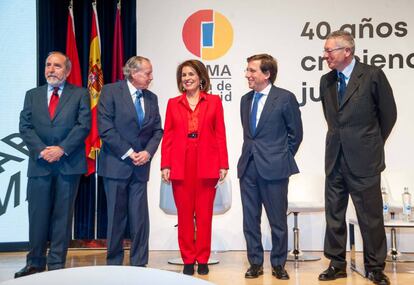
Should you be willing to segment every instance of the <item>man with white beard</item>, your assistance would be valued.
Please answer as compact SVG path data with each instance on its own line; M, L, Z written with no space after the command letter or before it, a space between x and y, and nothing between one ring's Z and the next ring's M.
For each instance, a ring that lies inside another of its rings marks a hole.
M14 274L16 278L44 271L47 265L48 270L64 269L71 230L73 209L80 178L87 170L84 141L89 132L91 122L90 111L90 101L88 91L65 82L71 70L71 63L68 57L60 52L50 52L46 60L45 67L45 76L47 84L27 91L23 109L20 115L19 129L21 136L29 151L27 195L29 218L29 251L27 258L26 266ZM50 241L49 251L46 256L48 241Z

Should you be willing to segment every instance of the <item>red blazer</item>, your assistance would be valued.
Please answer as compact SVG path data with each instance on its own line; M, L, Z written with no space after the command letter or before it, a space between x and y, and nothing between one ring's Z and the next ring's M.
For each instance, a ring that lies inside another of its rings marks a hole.
M219 178L219 169L228 169L228 156L226 144L226 140L224 119L222 103L220 97L216 95L201 93L200 96L206 98L199 101L198 143L198 178ZM187 142L188 124L187 110L185 106L186 94L184 93L177 97L169 99L167 107L163 139L161 149L161 169L166 168L170 168L170 179L177 179L182 180L185 176L185 155Z

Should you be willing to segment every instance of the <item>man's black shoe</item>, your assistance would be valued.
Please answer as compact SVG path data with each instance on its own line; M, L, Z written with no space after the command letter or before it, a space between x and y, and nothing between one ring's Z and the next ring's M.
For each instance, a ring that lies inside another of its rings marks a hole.
M207 275L209 273L209 269L208 264L198 264L197 273L200 275Z
M347 277L347 274L345 270L338 268L337 268L333 266L329 266L327 270L323 271L319 276L318 279L321 281L325 281L334 280L338 278L343 278Z
M184 264L183 274L188 275L194 275L194 264Z
M283 266L279 265L272 267L272 275L276 277L278 279L285 280L289 280L289 276L287 272Z
M263 275L263 267L260 265L258 265L252 264L248 269L245 274L245 278L251 279L253 278L257 278L261 275Z
M15 273L14 278L17 278L33 274L38 273L45 271L45 267L41 268L35 267L28 265L27 265L19 271Z
M389 285L390 283L390 281L388 277L384 274L382 270L374 270L372 271L367 273L367 275L368 279L372 281L376 284L383 285Z

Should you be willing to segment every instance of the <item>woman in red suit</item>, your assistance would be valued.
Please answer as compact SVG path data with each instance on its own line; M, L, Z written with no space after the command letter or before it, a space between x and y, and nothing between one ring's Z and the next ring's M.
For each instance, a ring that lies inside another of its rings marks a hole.
M194 275L194 263L198 264L197 273L205 276L209 271L207 263L210 255L213 206L218 180L223 180L227 174L228 166L228 159L222 102L219 96L208 94L210 87L210 81L206 68L203 63L197 60L187 60L178 66L176 75L178 88L182 94L169 100L167 108L161 152L161 168L163 181L167 183L172 182L173 192L178 215L178 238L179 246L184 265L183 274Z

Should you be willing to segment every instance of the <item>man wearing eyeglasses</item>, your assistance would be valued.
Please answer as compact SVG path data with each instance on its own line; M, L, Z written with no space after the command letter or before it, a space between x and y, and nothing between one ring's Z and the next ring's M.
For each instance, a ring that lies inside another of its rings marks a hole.
M346 277L346 226L345 215L350 195L355 206L364 246L364 264L367 277L376 284L390 284L388 277L383 273L386 255L386 240L382 210L382 200L380 186L381 172L385 169L384 156L384 145L396 121L396 107L391 87L383 71L379 68L361 63L354 56L355 48L354 39L350 33L343 31L336 31L328 35L325 45L323 57L332 71L322 76L320 83L320 93L325 117L328 127L326 138L325 165L326 178L325 191L326 227L324 250L324 254L330 261L329 268L319 275L319 280L326 281Z

